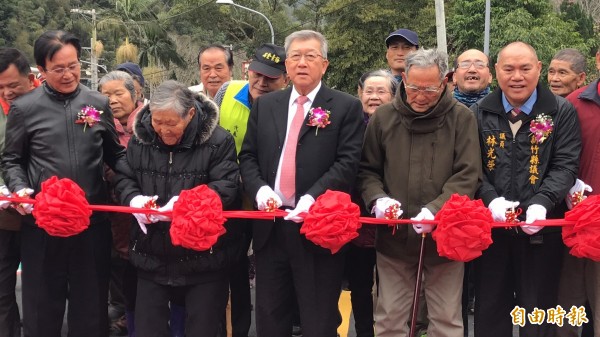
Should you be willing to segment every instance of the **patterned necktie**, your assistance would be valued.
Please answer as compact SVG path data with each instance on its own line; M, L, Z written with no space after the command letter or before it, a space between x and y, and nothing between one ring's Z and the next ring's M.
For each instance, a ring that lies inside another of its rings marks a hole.
M514 124L515 123L522 119L523 115L521 109L517 108L514 108L509 112L508 117L509 121Z
M296 179L296 154L297 142L300 130L304 120L304 103L308 102L308 97L304 96L299 96L296 100L297 109L289 129L288 132L287 140L282 160L283 160L280 177L280 189L285 198L289 199L293 199L296 189L295 185Z

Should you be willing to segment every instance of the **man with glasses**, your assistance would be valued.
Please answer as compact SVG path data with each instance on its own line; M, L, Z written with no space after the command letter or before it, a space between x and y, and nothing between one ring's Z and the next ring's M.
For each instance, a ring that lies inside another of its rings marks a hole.
M256 221L253 227L253 246L256 256L256 323L258 336L290 336L292 332L293 297L297 297L303 337L335 337L340 320L338 305L345 257L343 252L334 253L316 245L300 234L300 228L309 209L316 199L328 189L350 192L354 183L360 157L363 129L362 107L359 99L327 87L320 82L329 64L327 57L327 42L322 34L308 29L291 33L285 40L286 69L293 86L261 96L253 103L239 160L245 190L256 203L258 209L263 210L272 203L287 210L289 215L282 219ZM310 116L318 107L329 113L329 123L316 125L309 125Z
M586 70L587 66L585 56L579 51L568 47L557 52L551 61L548 71L548 81L550 89L555 95L566 97L571 93L576 90L584 84L586 79Z
M476 49L470 49L459 55L455 61L455 70L453 76L453 82L455 86L453 93L454 98L468 107L489 94L490 90L489 86L492 81L492 75L489 68L489 59L484 53ZM465 264L465 274L463 284L463 297L462 301L463 307L463 323L465 331L465 337L468 336L468 316L469 312L473 312L474 304L474 293L472 281L473 270L471 261Z
M284 48L270 43L264 43L255 52L254 60L249 64L248 71L249 81L234 80L224 83L216 94L214 100L220 109L220 117L219 124L231 133L235 140L236 150L239 154L246 131L246 127L252 104L261 96L270 92L285 88L288 82L285 66L286 57ZM251 222L241 219L237 219L241 230L246 234L242 251L245 253L231 269L230 285L231 297L231 324L233 337L247 337L251 323L251 299L249 279L249 260L246 254L248 250L252 236ZM244 209L252 209L252 200L244 200ZM221 330L222 335L226 334L225 328Z
M386 58L391 72L399 83L403 80L401 75L405 69L405 62L406 58L409 53L417 50L419 46L419 42L417 34L413 31L406 29L399 29L389 34L385 41L387 50L386 51Z
M107 163L117 173L131 175L125 156L125 148L120 145L108 99L99 93L80 84L80 42L74 35L63 31L47 31L34 42L34 54L38 69L46 78L44 85L13 101L6 128L6 144L2 158L3 176L9 189L22 197L32 196L41 190L42 183L53 176L71 179L81 187L89 204L107 204L108 196L103 178L103 163ZM105 213L93 213L89 227L80 233L69 237L52 236L38 226L31 215L33 204L22 203L17 209L23 216L21 234L23 274L23 332L25 337L60 336L66 304L68 303L68 336L108 337L108 315L107 311L111 240L111 227ZM90 118L81 124L81 113ZM89 114L89 110L97 110L99 114Z
M380 107L370 120L366 132L357 184L367 208L378 218L385 218L390 207L398 206L403 209L402 215L415 221L412 226L378 226L376 244L379 281L377 308L375 314L375 328L377 337L406 336L418 266L421 237L434 230L434 225L418 223L422 220L431 220L453 193L474 197L481 171L481 162L475 117L466 107L455 100L446 85L447 57L445 53L435 50L421 49L408 55L406 59L406 72L402 73L403 82L392 104L387 104ZM435 242L427 235L424 263L424 291L427 304L429 322L427 337L463 337L463 324L461 316L461 294L463 274L463 263L449 260L438 255Z
M475 49L471 49L464 52L456 59L453 80L455 87L453 94L458 101L469 107L473 104L489 94L490 90L489 86L492 81L492 75L489 68L489 61L487 55L480 51Z
M507 220L507 212L518 216L518 226L493 228L492 233L493 244L475 262L475 337L504 337L512 335L515 320L511 318L511 312L518 313L520 307L528 314L535 309L545 310L557 307L557 295L563 249L560 227L543 227L535 222L539 220L564 217L564 201L577 176L581 146L580 130L576 112L572 105L563 98L555 95L546 87L539 83L542 66L533 47L523 42L512 42L499 52L495 68L499 88L470 108L477 116L483 164L483 180L476 194L490 210L495 221L503 222ZM519 336L556 336L556 326L550 323L534 324L526 323L519 330Z

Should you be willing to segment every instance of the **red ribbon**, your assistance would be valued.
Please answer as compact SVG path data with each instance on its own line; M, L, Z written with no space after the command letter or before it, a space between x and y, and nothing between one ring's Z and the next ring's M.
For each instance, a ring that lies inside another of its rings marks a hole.
M262 211L223 211L223 215L227 218L241 218L248 219L269 220L280 217L284 217L289 213L283 210L276 210L272 212ZM134 207L108 205L95 205L91 204L87 207L93 211L105 212L134 213L152 214L171 215L171 212L163 212L153 209L134 208ZM412 225L415 221L408 219L382 219L370 217L359 217L359 223L371 225L392 225L399 224ZM546 220L537 220L532 224L540 226L573 226L576 222L563 219L548 219ZM0 201L11 201L16 204L21 203L28 203L35 204L35 200L30 198L26 198L8 197L0 196ZM495 228L515 226L519 226L523 223L492 222L492 227ZM438 224L439 220L419 220L419 223L426 224Z
M82 189L71 180L52 177L42 184L42 189L35 199L18 197L0 197L17 205L24 203L35 204L33 212L37 224L51 235L65 237L78 234L87 228L92 211L152 214L161 214L173 218L170 231L173 244L196 250L205 250L211 248L225 231L223 224L228 218L238 218L268 220L286 216L288 212L278 209L263 211L223 211L221 201L217 193L204 185L181 192L179 200L175 203L173 212L161 212L152 207L138 208L108 205L89 205ZM433 220L420 220L419 223L439 225L432 237L438 242L438 253L454 260L468 261L480 255L491 243L491 229L522 225L512 219L502 223L493 222L489 211L480 200L471 200L467 197L454 194L444 205ZM300 230L311 241L335 253L356 236L361 224L387 225L414 224L412 219L380 219L369 217L359 217L359 209L346 193L328 190L312 205ZM572 255L600 260L600 228L600 196L594 196L586 199L566 215L566 219L539 220L533 224L544 226L568 226L563 232L565 244L570 247Z

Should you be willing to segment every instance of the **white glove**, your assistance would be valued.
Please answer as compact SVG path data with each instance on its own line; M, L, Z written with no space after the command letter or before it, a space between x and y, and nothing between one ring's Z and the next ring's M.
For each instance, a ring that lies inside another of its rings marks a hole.
M282 207L282 199L267 185L263 185L258 191L256 195L256 202L258 210L263 211L268 208L268 203L271 199L275 200L276 208Z
M519 205L519 202L508 201L503 197L499 197L494 199L489 203L488 208L491 212L494 221L499 222L506 222L506 211L509 209L513 209Z
M163 212L172 212L173 210L174 203L178 200L179 196L173 196L168 202L168 203L158 209L158 211ZM160 214L155 214L157 215L152 215L159 221L172 221L172 214L171 216Z
M428 224L414 223L413 228L417 234L428 233L432 232L432 231L435 227L436 226L432 224ZM418 215L410 219L414 221L425 220L434 220L434 216L428 209L424 207Z
M11 197L11 194L7 187L5 185L1 185L3 186L0 186L0 192L2 196L7 197ZM13 202L6 200L7 201L2 200L4 201L0 201L0 209L4 209L8 208L11 204Z
M149 215L142 213L134 213L133 215L136 219L140 228L144 234L147 234L147 230L146 225L157 222L158 220L155 215ZM151 200L156 201L158 198L158 196L151 196L153 197L147 196L139 195L135 197L130 201L130 207L137 208L145 208L146 203Z
M572 200L571 199L572 195L576 193L577 192L591 192L593 191L591 187L581 180L580 179L576 179L574 186L570 189L568 194L565 200L568 208L571 209L573 208Z
M533 204L528 207L526 214L526 222L525 220L526 225L521 225L521 229L526 233L530 235L536 234L538 232L544 227L542 226L535 226L531 225L534 221L539 220L545 220L547 211L545 207L538 204Z
M301 197L294 210L287 209L288 215L284 217L284 220L287 220L299 223L303 222L305 217L308 213L309 209L315 201L315 200L310 194L306 194Z
M394 199L387 197L383 197L378 199L377 199L371 211L372 215L374 213L376 218L386 219L386 210L392 206L397 205L398 209L397 215L399 219L403 212L400 208L401 203Z
M30 214L33 210L33 204L31 203L20 203L14 208L22 215L26 215ZM31 196L34 192L34 190L30 188L23 188L16 192L16 195L21 198L26 198Z

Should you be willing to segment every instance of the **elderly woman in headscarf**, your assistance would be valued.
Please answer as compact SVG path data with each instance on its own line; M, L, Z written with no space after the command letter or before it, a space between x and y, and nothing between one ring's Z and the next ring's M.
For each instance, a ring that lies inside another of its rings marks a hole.
M156 89L149 103L136 115L132 136L127 151L127 159L136 177L136 188L132 188L127 176L117 176L117 189L123 202L133 207L144 208L148 201L155 200L162 212L170 212L181 191L205 184L218 193L224 208L231 208L238 205L238 191L240 179L233 136L218 125L218 107L204 95L192 92L176 81L166 81ZM135 318L137 335L145 337L168 337L169 300L173 294L185 297L186 317L186 336L216 336L219 320L226 307L228 292L227 268L230 262L242 254L236 232L226 225L227 231L209 251L197 251L172 245L169 231L172 219L165 215L134 214L139 226L133 226L130 247L130 261L138 270L138 282Z

